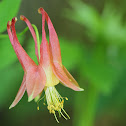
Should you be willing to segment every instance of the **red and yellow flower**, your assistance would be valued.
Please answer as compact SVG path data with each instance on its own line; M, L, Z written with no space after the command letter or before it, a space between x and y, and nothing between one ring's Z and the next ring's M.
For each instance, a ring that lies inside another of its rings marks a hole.
M47 102L47 107L50 113L53 113L58 122L55 112L58 111L60 115L61 115L65 118L67 118L63 115L62 111L63 112L67 115L68 119L69 117L63 108L64 99L58 92L55 87L55 85L59 84L60 82L67 87L68 87L76 91L83 91L83 89L79 87L78 83L76 81L72 76L62 64L60 47L58 37L56 32L50 19L48 15L44 10L43 8L39 8L38 11L42 16L42 41L39 49L37 42L37 38L34 30L31 24L28 19L24 16L20 16L20 19L26 22L27 26L28 26L31 33L35 42L35 51L38 61L38 65L31 59L23 48L20 44L17 37L15 28L15 24L17 20L16 16L11 20L13 21L8 21L7 25L7 29L10 40L18 59L21 64L24 71L24 75L22 83L16 96L14 101L13 102L10 107L10 109L16 105L20 100L23 96L25 91L27 91L28 96L28 100L29 102L36 98L40 99L41 94L43 90L44 89ZM46 21L48 26L49 32L49 45L46 38L45 25L45 19Z

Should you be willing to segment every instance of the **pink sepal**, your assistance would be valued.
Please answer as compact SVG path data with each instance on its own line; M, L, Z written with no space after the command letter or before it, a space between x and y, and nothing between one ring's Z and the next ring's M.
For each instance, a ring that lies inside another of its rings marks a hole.
M23 96L26 89L26 75L24 74L23 80L18 92L13 102L9 108L10 109L16 105L20 100Z
M29 28L30 31L33 37L35 44L35 52L39 63L38 49L37 40L37 38L35 32L30 22L25 16L21 15L20 18L21 20L25 21L25 22Z
M50 52L52 56L51 59L52 57L53 62L59 62L57 63L62 64L61 55L60 47L58 37L53 25L48 15L43 8L39 8L38 11L40 13L43 15L45 15L45 16L47 23L49 31L49 44Z
M42 40L40 48L40 53L41 57L40 60L40 64L42 64L42 65L45 69L51 65L51 60L49 46L46 38L45 25L45 13L43 13L42 16ZM42 12L44 11L43 9Z
M33 100L37 95L41 93L46 83L46 76L44 71L42 67L43 66L38 65L40 66L38 66L34 67L36 66L29 68L29 70L27 72L26 81L26 85L28 96L29 97L28 100L29 102Z
M25 72L29 67L29 66L34 65L35 65L35 63L28 55L19 42L16 34L15 25L16 20L15 16L12 20L11 26L12 32L12 34L10 30L8 30L8 34L10 34L10 40L14 49L15 52L19 60L19 61L21 64Z
M76 79L73 79L72 75L69 74L71 73L67 73L69 72L63 67L62 69L62 67L59 63L55 62L53 66L53 71L54 73L61 82L61 83L70 88L76 91L80 91L83 89L80 88L75 80ZM63 70L65 69L65 71Z
M78 83L77 82L69 72L64 66L62 66L65 73L72 83L78 87L79 87Z

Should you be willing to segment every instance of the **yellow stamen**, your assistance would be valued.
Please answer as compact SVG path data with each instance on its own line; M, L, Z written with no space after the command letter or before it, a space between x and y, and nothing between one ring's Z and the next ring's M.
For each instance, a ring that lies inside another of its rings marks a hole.
M44 102L43 105L46 105Z
M55 113L54 112L54 116L57 122L58 124L59 122Z
M59 117L61 117L62 114L62 118L63 116L66 120L71 118L69 116L68 114L67 114L63 108L64 103L64 99L68 100L68 98L66 97L61 97L61 96L58 92L54 86L50 87L45 88L45 92L47 103L48 104L47 108L49 111L51 115L51 113L55 115L54 116L57 122L59 123L59 122L56 116L55 112L57 111L59 113ZM65 114L62 113L63 111L64 113Z
M39 110L39 106L37 106L37 110Z
M69 100L67 99L69 98L65 97L66 100Z

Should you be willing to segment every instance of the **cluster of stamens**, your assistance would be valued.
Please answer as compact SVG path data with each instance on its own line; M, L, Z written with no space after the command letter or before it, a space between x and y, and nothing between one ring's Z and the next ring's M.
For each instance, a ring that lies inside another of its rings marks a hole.
M55 115L54 116L57 122L59 123L58 118L57 120L56 112L60 113L59 114L59 117L61 117L61 116L65 118L66 120L71 118L69 116L63 108L64 103L64 99L67 100L69 99L66 97L61 97L61 96L58 92L54 86L50 87L45 88L45 93L47 104L48 105L47 108L49 111L51 115L51 113Z
M56 110L57 111L61 111L62 107L63 109L64 100L62 100L62 101L54 105L52 105L52 104L47 106L47 107L49 111L49 112L54 114Z

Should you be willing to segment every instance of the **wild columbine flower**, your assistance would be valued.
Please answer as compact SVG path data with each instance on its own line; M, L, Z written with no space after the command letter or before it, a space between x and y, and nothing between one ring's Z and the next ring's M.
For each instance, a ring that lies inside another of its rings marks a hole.
M11 103L10 109L16 105L20 100L23 96L25 91L27 91L28 97L28 102L32 101L33 99L37 98L38 102L40 100L40 96L44 88L47 103L47 107L50 113L53 113L57 121L58 122L59 122L57 118L55 112L57 111L61 117L61 114L65 119L69 118L68 114L65 111L63 107L64 102L64 98L59 94L55 87L55 85L59 84L60 82L64 85L76 91L83 91L83 89L79 87L78 83L76 81L72 76L62 64L60 47L58 37L51 21L48 15L44 10L43 8L39 8L38 11L42 16L42 41L40 47L40 49L37 43L37 38L34 30L31 24L28 19L24 16L20 16L20 19L26 22L27 26L28 26L31 33L35 42L35 51L38 61L38 65L31 59L20 44L16 35L15 24L17 20L16 16L11 20L13 21L8 21L7 25L7 29L8 33L11 43L20 62L22 66L24 71L24 75L23 80L16 97L12 104ZM46 21L48 26L49 32L49 45L46 38L45 25L45 19ZM63 115L63 111L65 115L66 114L67 118Z

